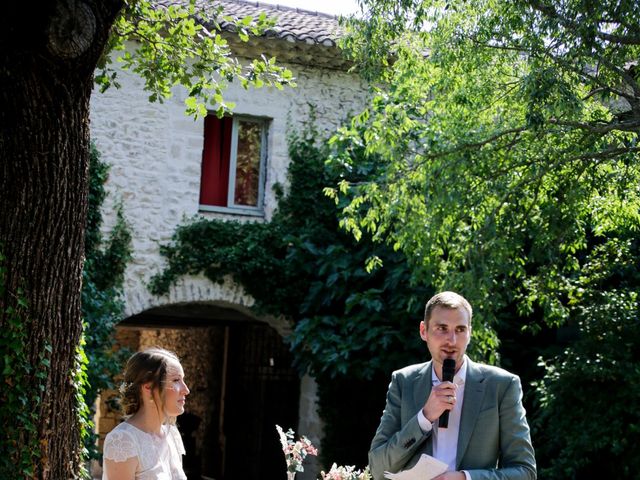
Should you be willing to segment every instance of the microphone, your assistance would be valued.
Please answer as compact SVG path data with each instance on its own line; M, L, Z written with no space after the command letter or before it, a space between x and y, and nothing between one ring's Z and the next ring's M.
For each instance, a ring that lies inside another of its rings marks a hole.
M456 363L454 359L450 358L446 358L443 362L442 377L442 382L452 382L455 374L455 369ZM439 428L447 428L448 426L449 415L450 411L446 409L439 418Z

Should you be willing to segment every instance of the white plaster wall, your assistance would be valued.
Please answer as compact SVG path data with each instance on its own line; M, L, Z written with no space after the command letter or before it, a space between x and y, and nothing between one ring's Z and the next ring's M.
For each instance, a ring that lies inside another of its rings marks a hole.
M107 188L108 196L104 207L105 231L109 231L115 220L114 202L122 201L126 217L132 229L133 257L125 273L125 292L126 314L131 316L153 307L186 302L211 302L236 309L254 317L250 309L255 300L228 277L222 285L211 282L203 276L184 277L172 286L168 294L160 298L153 296L148 290L147 285L151 277L162 270L164 261L159 252L159 245L169 242L176 227L197 214L200 188L200 173L203 142L203 119L196 120L184 114L184 91L176 90L174 97L162 103L149 104L141 79L124 71L119 78L122 87L102 93L94 92L91 101L91 135L104 159L111 167ZM338 71L288 64L297 80L297 88L246 90L233 83L226 92L225 99L236 103L235 113L270 118L265 186L264 218L237 216L209 212L200 214L207 218L223 218L241 221L268 221L277 207L273 187L277 182L286 187L286 177L289 160L287 149L288 121L296 129L308 118L309 104L316 106L316 128L321 132L331 133L349 113L357 113L363 108L366 96L366 87L353 75ZM319 447L322 435L322 424L317 411L317 388L313 378L304 376L301 386L299 434L307 435ZM284 336L289 333L288 321L282 318L258 318L268 323ZM311 458L306 470L300 480L316 479L319 473L319 463Z
M121 200L133 234L133 259L126 272L125 279L127 314L132 315L150 307L164 304L169 299L152 299L145 293L149 279L162 269L163 261L159 254L159 244L168 243L177 225L198 214L201 159L203 143L203 119L194 120L184 114L184 91L176 89L173 97L162 104L148 102L142 81L133 74L123 71L119 78L122 87L102 93L94 92L91 101L91 134L104 160L112 166L107 186L108 196L104 206L105 230L109 230L115 219L113 202ZM332 132L349 113L358 113L364 104L366 89L356 76L339 71L289 65L297 80L297 88L244 90L238 84L231 84L224 98L236 104L235 113L270 118L265 186L264 219L270 220L277 205L273 188L276 183L286 186L286 177L289 160L287 152L287 131L289 118L295 128L308 118L309 104L315 105L317 110L316 125L320 131ZM264 221L260 218L206 212L201 215L210 218L224 218L242 221ZM239 304L250 307L254 300L243 297Z

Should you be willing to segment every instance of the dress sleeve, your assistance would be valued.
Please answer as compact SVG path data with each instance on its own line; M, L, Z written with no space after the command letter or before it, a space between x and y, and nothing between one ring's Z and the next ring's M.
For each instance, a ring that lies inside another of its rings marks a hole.
M123 462L138 455L138 450L134 437L128 432L120 429L110 432L106 437L103 450L103 458L119 462Z

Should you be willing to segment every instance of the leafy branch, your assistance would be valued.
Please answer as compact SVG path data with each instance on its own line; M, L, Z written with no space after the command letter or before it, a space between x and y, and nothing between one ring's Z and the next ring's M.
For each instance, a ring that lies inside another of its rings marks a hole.
M118 72L110 67L113 61L119 62L123 68L139 73L145 81L145 89L150 92L149 100L161 102L171 96L173 87L180 86L188 90L188 95L185 101L188 115L204 116L208 108L215 109L219 116L232 109L234 105L224 100L223 91L227 84L235 79L239 80L243 88L269 86L279 87L296 85L289 69L276 65L275 60L260 56L244 65L233 56L229 45L222 35L221 21L225 22L226 29L231 31L243 41L248 41L250 35L261 35L275 23L262 14L257 18L247 17L240 19L221 16L222 7L210 7L192 0L188 4L164 6L145 0L127 2L114 24L111 37L99 64L99 70L95 78L102 91L117 85Z

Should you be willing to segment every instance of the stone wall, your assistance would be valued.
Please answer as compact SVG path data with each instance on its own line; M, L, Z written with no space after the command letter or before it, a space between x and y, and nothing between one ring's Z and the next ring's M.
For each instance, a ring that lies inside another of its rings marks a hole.
M127 220L131 227L133 240L133 258L126 270L124 290L127 317L155 307L192 302L209 302L236 309L257 320L267 323L285 337L291 327L285 318L258 317L250 310L255 300L229 278L222 284L214 284L203 276L182 278L163 298L151 295L147 287L150 277L161 271L164 261L159 252L160 245L169 242L176 227L194 216L244 221L270 221L276 207L274 184L287 185L288 152L287 135L290 128L299 129L308 118L311 104L316 110L315 128L326 137L351 113L358 113L365 104L366 88L356 76L342 71L290 63L298 88L245 90L236 84L229 85L224 100L236 103L234 113L269 118L263 218L198 211L203 142L203 119L194 120L184 114L185 90L175 89L173 97L162 104L149 103L141 80L133 74L121 72L119 77L120 89L111 89L104 93L94 92L91 101L91 133L103 160L111 165L104 211L106 232L115 224L115 202L122 202ZM215 348L217 340L215 329L176 330L167 345L182 357L187 379L197 386L189 398L190 408L206 418L216 413L207 411L204 396L219 394L219 389L207 375L192 366L190 346L192 336L207 337L210 351L198 352L208 358L219 354ZM322 425L317 412L317 394L314 380L306 376L302 382L298 433L307 435L318 446L322 436ZM117 423L117 419L109 414L107 405L101 406L106 432ZM140 348L152 340L157 343L158 335L142 333L137 341ZM314 465L300 478L316 478L318 465ZM208 365L217 365L213 359Z
M271 118L268 136L264 207L264 218L247 217L199 211L200 174L203 142L203 119L194 120L184 114L185 91L176 88L173 97L162 104L149 103L140 78L127 72L120 73L121 89L109 89L104 93L95 92L91 101L91 127L92 137L103 157L112 167L106 188L109 194L104 206L106 231L114 224L114 202L122 201L126 216L133 230L134 256L126 272L125 287L128 305L135 295L145 291L149 278L162 268L162 259L159 255L159 245L169 241L177 225L198 214L208 218L225 218L240 221L269 221L276 207L274 184L287 185L286 177L289 160L287 149L287 134L289 126L297 130L308 117L310 105L315 105L317 112L316 126L322 135L332 133L349 112L359 112L364 103L366 90L360 80L352 74L334 70L289 65L297 80L298 87L279 90L272 88L245 90L236 84L230 85L225 98L236 104L235 113ZM146 305L139 305L129 309L128 314L139 313ZM250 305L253 301L245 296L241 304Z

